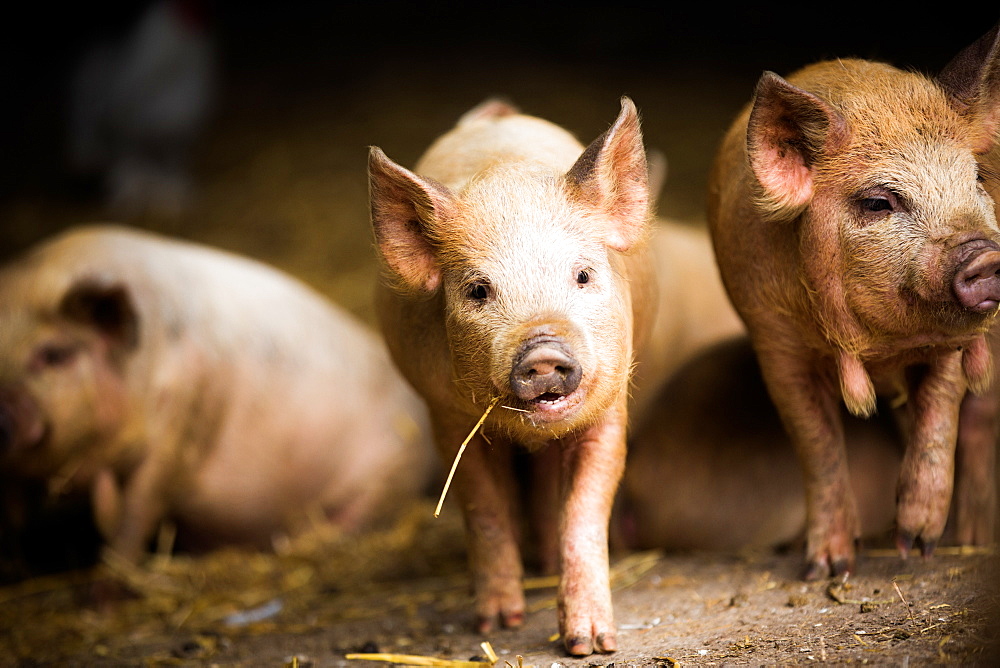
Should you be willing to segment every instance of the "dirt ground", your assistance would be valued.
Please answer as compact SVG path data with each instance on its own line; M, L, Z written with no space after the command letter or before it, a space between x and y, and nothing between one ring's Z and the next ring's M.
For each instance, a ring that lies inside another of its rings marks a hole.
M987 29L994 17L903 19L889 35L847 19L825 17L817 30L795 31L777 17L745 14L720 22L709 8L684 10L640 5L609 8L587 4L532 15L530 5L510 6L521 18L476 12L456 19L455 9L387 2L331 11L296 2L281 11L265 4L241 11L220 2L218 21L224 78L219 105L195 157L196 198L189 210L175 217L140 216L131 224L232 249L270 262L309 282L369 323L376 271L368 222L364 167L367 145L378 145L401 164L412 165L423 149L470 107L491 95L503 95L531 113L559 122L588 142L613 121L621 94L630 94L642 111L647 145L665 153L670 169L659 212L700 225L706 175L717 140L765 68L785 73L798 64L833 55L867 55L930 70ZM93 570L76 558L76 570L15 578L0 590L0 665L313 665L367 665L346 655L377 652L428 656L444 660L486 660L481 642L488 639L500 660L518 666L861 664L892 665L960 664L996 665L1000 598L994 553L943 549L932 559L902 561L889 550L865 551L858 573L845 582L800 582L801 550L783 552L618 554L614 561L619 652L569 660L557 643L552 581L530 580L526 626L481 637L471 632L471 608L458 513L432 520L429 505L404 510L395 526L354 539L320 532L273 555L227 551L199 557L157 557L141 571L114 564ZM67 225L107 218L99 200L60 166L62 76L81 37L61 23L48 36L63 49L22 52L11 88L26 94L6 106L13 119L2 161L4 179L0 209L0 255L7 256ZM106 571L129 582L137 597L108 610L93 609L88 594ZM48 550L71 552L56 535Z

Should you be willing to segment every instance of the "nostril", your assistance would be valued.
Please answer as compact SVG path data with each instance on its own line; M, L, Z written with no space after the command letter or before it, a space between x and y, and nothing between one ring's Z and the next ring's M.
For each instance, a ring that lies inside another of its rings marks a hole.
M529 401L546 394L563 395L571 393L578 386L581 373L579 365L574 358L565 344L551 340L529 346L522 351L511 370L510 379L510 387L519 398Z
M982 248L968 257L959 265L952 283L954 293L958 301L964 308L977 312L984 312L994 309L1000 302L1000 251L992 248Z

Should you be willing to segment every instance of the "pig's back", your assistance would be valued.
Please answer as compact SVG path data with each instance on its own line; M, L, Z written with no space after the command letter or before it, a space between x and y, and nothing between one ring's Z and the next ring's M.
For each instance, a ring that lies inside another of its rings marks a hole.
M428 477L430 457L423 406L393 367L383 344L369 328L298 280L264 264L220 250L120 227L93 226L72 230L40 248L29 271L50 291L63 290L77 277L96 275L126 284L140 314L140 343L126 373L132 394L151 411L193 392L199 409L189 417L200 424L181 426L196 451L171 503L180 519L211 534L265 538L281 527L288 528L308 504L316 505L345 527L361 525L368 518L388 512L382 505L413 495Z
M310 345L330 346L329 338L366 345L367 335L362 325L300 281L262 263L202 245L161 237L154 234L111 225L81 227L67 232L41 248L35 260L40 262L44 291L53 294L40 296L47 303L58 302L51 296L63 293L74 280L89 276L125 283L135 299L144 330L149 337L190 335L215 353L229 354L238 349L242 356L257 354L271 358L278 353L295 357L296 351L306 351ZM315 348L309 354L310 363L317 363Z

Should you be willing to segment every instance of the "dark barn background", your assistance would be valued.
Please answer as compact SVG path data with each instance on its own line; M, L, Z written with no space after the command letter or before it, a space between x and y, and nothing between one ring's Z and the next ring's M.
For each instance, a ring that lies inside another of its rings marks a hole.
M74 173L67 163L68 91L72 74L89 46L126 33L147 6L141 2L21 4L5 18L0 48L0 261L7 260L33 243L71 225L108 219L215 245L267 261L299 277L370 323L371 289L378 276L368 221L366 147L377 144L397 162L410 167L433 139L450 128L462 113L489 96L501 96L574 132L585 144L605 130L618 113L620 96L629 95L640 109L647 146L665 154L669 168L658 213L697 224L702 222L707 172L721 134L749 97L763 69L786 74L804 64L826 58L864 56L931 73L996 23L999 15L982 2L975 11L960 13L957 5L919 12L911 5L835 5L816 3L779 10L743 4L727 10L717 3L419 3L375 0L357 3L287 1L279 3L180 0L204 5L219 74L211 113L190 157L193 198L179 211L117 216L106 208L98 176ZM96 538L85 509L42 503L42 520L16 541L16 554L0 526L0 584L54 570L88 565L95 557ZM129 623L119 635L118 645L136 644L135 662L155 651L174 657L187 629L148 641ZM772 603L747 627L757 628L794 603L782 587L794 578L792 564L778 567ZM715 575L755 572L724 560L698 565L705 598L733 599L734 584L720 594L711 589ZM706 616L706 630L686 630L700 643L730 644L714 617ZM249 665L302 648L302 635L257 656L246 640ZM895 576L894 565L873 569L879 587ZM809 640L825 618L813 617L800 635ZM945 580L969 565L953 557ZM825 594L815 588L816 609L829 604ZM662 615L659 592L653 591L651 609ZM940 645L930 644L924 657L940 656ZM796 654L776 654L778 664L801 655ZM392 624L379 620L387 635Z
M835 13L817 5L782 11L744 6L726 10L713 3L416 3L381 0L361 3L290 2L276 3L178 0L199 7L213 45L217 75L211 111L190 156L193 197L184 208L169 215L153 211L123 217L107 209L99 177L71 171L68 161L69 83L84 54L98 42L123 38L150 4L134 2L75 3L58 9L39 3L22 6L17 20L8 20L1 61L5 93L0 112L0 260L6 260L38 240L71 225L109 219L223 247L272 263L298 276L370 323L371 288L378 277L367 216L366 147L377 144L400 163L410 167L433 139L450 128L465 110L495 94L573 131L585 144L605 130L618 112L620 95L630 95L640 109L647 146L666 155L669 173L658 204L661 215L701 223L706 176L719 136L750 95L764 68L786 74L801 65L823 58L861 56L933 73L990 27L996 18L985 11L969 14L875 13L872 7L847 8ZM31 537L28 555L46 562L63 558ZM69 536L43 528L44 536L62 544Z
M450 127L463 112L491 95L505 96L526 111L567 127L585 143L605 130L617 113L619 96L630 95L640 108L647 145L667 156L668 175L658 208L666 216L700 223L708 168L721 133L748 98L762 69L783 73L822 58L861 56L932 72L988 29L996 18L985 11L967 14L876 13L872 7L846 8L835 13L817 5L782 11L744 6L726 10L713 3L419 3L384 1L353 3L181 1L200 6L212 40L218 75L212 110L190 157L193 197L185 208L168 216L152 211L122 218L107 210L98 177L72 172L67 161L70 80L84 53L98 41L122 37L136 22L149 3L122 2L78 3L58 8L38 3L22 6L17 20L7 20L1 61L5 93L0 112L0 261L59 230L78 223L112 220L216 245L268 261L302 278L369 322L371 289L377 275L368 222L365 164L368 145L379 145L396 161L409 167L432 140ZM54 555L41 546L33 552L42 560Z
M361 3L241 3L216 1L205 6L221 72L214 110L192 157L197 197L180 217L138 216L128 222L257 254L299 273L364 313L363 301L344 294L336 279L346 271L361 270L368 260L364 174L366 146L376 143L400 163L411 165L425 146L470 107L490 95L504 95L526 110L566 126L586 142L604 130L617 112L619 95L630 95L641 110L648 145L666 154L670 168L660 213L689 219L701 216L705 177L717 140L765 68L784 74L803 64L828 57L863 56L931 72L992 26L997 17L982 9L978 13L886 11L865 5L836 8L817 4L779 11L745 4L728 10L715 3L421 3L376 1ZM60 10L40 3L22 5L19 18L7 21L3 62L2 146L0 153L0 249L4 258L52 231L74 223L106 218L95 183L68 172L66 156L68 78L88 45L124 32L142 13L142 2L76 3Z

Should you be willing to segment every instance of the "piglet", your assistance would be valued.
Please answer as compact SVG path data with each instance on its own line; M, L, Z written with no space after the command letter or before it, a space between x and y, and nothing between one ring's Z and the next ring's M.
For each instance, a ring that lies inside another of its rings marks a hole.
M1000 231L977 158L995 146L1000 120L1000 51L996 29L958 56L936 79L880 63L849 59L814 64L785 79L769 71L760 78L754 99L725 136L711 175L708 216L719 267L729 295L748 328L767 386L802 461L807 497L807 579L853 570L859 526L855 501L849 486L840 401L856 416L870 416L880 392L901 409L907 444L897 487L897 544L904 557L916 542L928 556L944 530L952 493L959 408L966 391L985 392L991 377L991 356L984 336L994 320L1000 300Z
M320 517L349 532L389 518L397 505L423 491L434 469L425 407L397 372L375 333L298 281L264 264L207 247L113 226L76 228L39 245L0 271L0 460L5 474L47 480L52 491L90 490L97 524L110 549L132 562L139 561L161 520L175 521L179 540L201 548L230 543L269 547L273 538L298 532Z
M633 293L652 288L644 250L648 211L647 171L637 111L626 97L614 125L585 149L568 132L544 120L520 114L505 102L487 101L466 114L452 130L436 140L411 172L392 161L377 147L370 151L369 168L372 222L379 255L386 271L377 309L389 348L400 369L428 402L438 450L449 464L469 431L490 405L496 405L462 457L452 489L465 520L479 631L521 625L526 610L521 582L523 569L504 453L515 444L556 463L552 475L559 475L559 627L566 650L575 655L614 651L617 645L609 585L607 532L611 505L624 463L629 379L635 348L651 318L643 310L651 301Z

